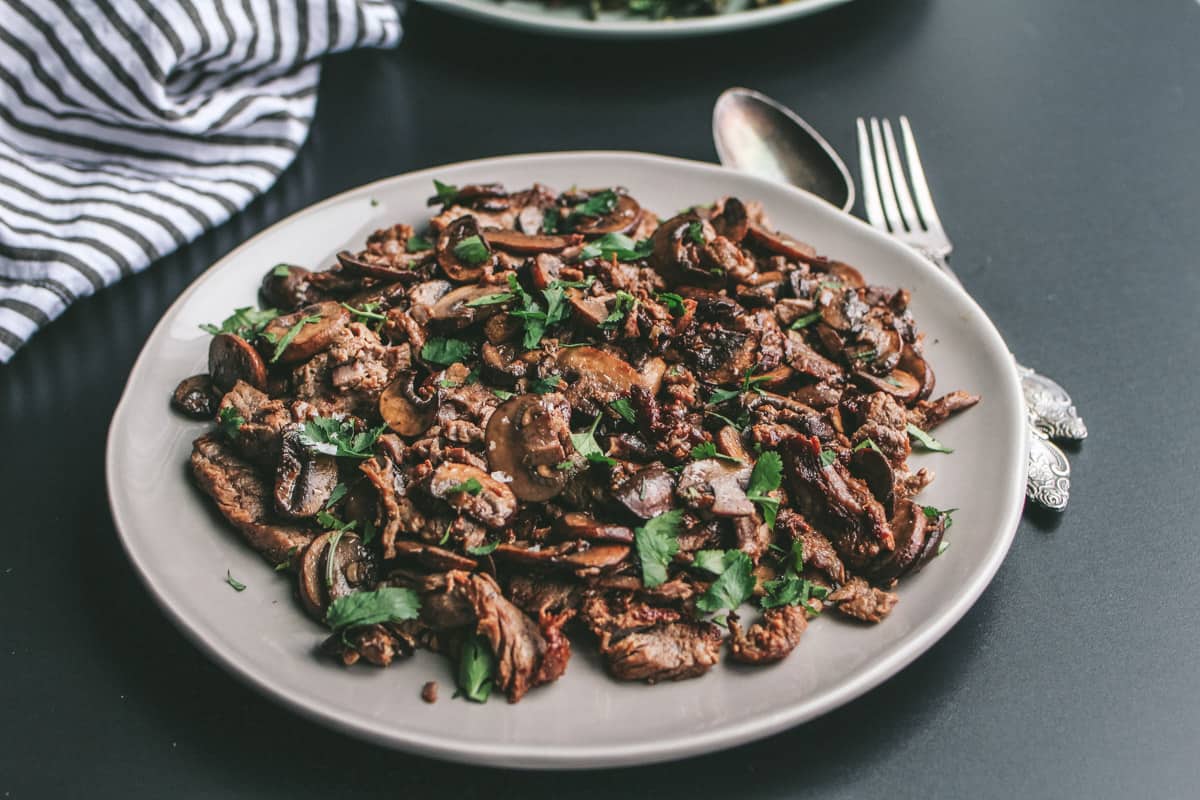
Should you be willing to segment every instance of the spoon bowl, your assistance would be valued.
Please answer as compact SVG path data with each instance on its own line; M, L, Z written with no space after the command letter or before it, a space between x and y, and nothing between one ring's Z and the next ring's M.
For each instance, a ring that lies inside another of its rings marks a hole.
M853 183L846 165L821 135L789 108L758 92L737 86L720 94L713 111L713 137L720 163L724 166L771 180L797 186L848 212L854 204L855 195Z

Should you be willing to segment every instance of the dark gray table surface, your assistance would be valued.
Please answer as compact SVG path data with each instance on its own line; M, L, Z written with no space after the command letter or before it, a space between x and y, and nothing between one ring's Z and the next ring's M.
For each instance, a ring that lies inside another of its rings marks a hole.
M585 43L509 33L413 7L398 51L351 53L328 62L311 139L279 185L235 219L143 273L71 309L0 371L0 737L0 797L330 797L375 793L397 797L822 797L1195 797L1200 777L1200 630L1192 591L1200 561L1199 428L1190 417L1198 384L1200 277L1200 4L1192 0L1004 0L861 0L810 19L731 37L651 44ZM1071 507L1063 517L1026 515L1010 555L978 605L939 644L884 686L814 722L755 744L670 765L570 775L497 771L433 762L381 749L321 728L253 693L208 661L172 627L134 576L118 544L105 499L102 455L108 421L136 354L165 307L205 268L245 238L299 208L364 181L442 163L503 153L586 148L635 149L713 161L708 113L719 90L735 83L759 88L793 105L851 157L856 114L911 116L963 280L1022 359L1069 386L1093 434L1071 457L1076 478Z

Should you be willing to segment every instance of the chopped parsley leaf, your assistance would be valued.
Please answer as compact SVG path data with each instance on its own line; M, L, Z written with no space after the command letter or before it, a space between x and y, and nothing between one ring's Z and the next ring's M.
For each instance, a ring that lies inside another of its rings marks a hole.
M515 396L514 393L505 390L493 388L491 390L494 395L503 401L510 399Z
M823 468L826 468L834 464L838 459L837 453L829 448L821 451L819 458L820 458L820 462Z
M767 526L773 529L779 506L779 500L768 495L779 488L782 476L782 460L777 452L768 451L761 454L754 467L747 488L747 497L759 506Z
M380 302L370 302L364 303L358 308L343 302L340 305L350 311L356 321L362 322L371 321L386 321L387 317L383 314L377 313L380 306Z
M407 239L405 246L406 252L413 253L425 251L433 249L434 245L432 241L422 235L414 234Z
M910 423L905 427L911 438L925 449L932 452L947 453L953 453L952 449L939 442L936 438Z
M690 453L691 457L697 460L710 459L718 459L738 464L744 463L739 459L719 452L716 447L715 443L708 441L695 446L691 449Z
M560 376L556 375L551 375L545 378L535 378L529 381L529 391L533 393L542 394L546 394L553 391L558 388L562 380Z
M466 480L448 488L446 493L451 494L463 493L475 496L479 495L482 490L482 485L478 479L472 477Z
M685 313L686 309L683 298L679 294L670 292L660 292L656 294L656 299L668 308L669 312L674 316L681 316Z
M301 442L315 452L342 457L364 459L373 456L372 449L379 436L388 429L386 424L360 431L351 422L328 417L316 417L306 422L301 437Z
M622 397L609 403L610 408L630 424L636 424L637 420L636 413L629 399Z
M270 363L276 363L287 348L298 335L304 326L310 324L314 324L321 321L322 317L319 315L312 315L303 317L288 329L286 333L276 341L273 341L275 348L272 355L269 360ZM269 336L267 340L271 340Z
M852 451L855 452L868 448L873 450L878 453L882 454L881 450L875 442L869 437L868 437L853 447Z
M595 193L589 196L586 201L575 206L571 213L576 216L598 217L612 213L616 207L618 200L617 194L609 188Z
M679 508L653 517L635 531L635 544L642 570L643 583L646 588L654 588L667 580L667 567L678 551L679 547L677 536L683 513Z
M227 570L227 573L225 577L225 582L237 592L242 592L247 588L245 584L232 577L230 570Z
M698 221L693 221L688 225L687 235L690 240L694 243L701 246L705 244L703 225Z
M445 366L464 361L473 353L473 347L469 342L452 338L430 337L421 349L421 358L426 361Z
M469 700L479 703L486 703L493 688L493 674L495 666L495 660L486 640L481 636L475 633L463 645L460 655L457 673L457 683L461 694Z
M272 275L276 277L283 277L285 278L290 276L290 266L284 263L279 263L272 270Z
M790 327L793 330L797 330L802 329L821 319L822 316L821 311L817 310L800 317L793 322Z
M433 181L438 201L445 205L450 205L454 203L457 198L459 191L458 187L454 185L443 183L435 179Z
M245 420L233 406L227 406L220 409L219 416L219 427L221 431L227 438L232 439L236 437L241 426L245 424Z
M373 591L357 592L333 599L326 613L326 623L336 632L359 626L389 622L398 622L416 618L420 608L419 596L411 588L385 587Z
M628 262L648 258L652 251L652 242L648 239L636 242L629 236L619 233L608 233L590 242L581 249L577 260L586 260L598 258L608 261L615 257L619 261Z
M605 455L595 438L595 432L603 415L598 414L588 431L584 433L571 434L570 438L576 450L590 462L605 464L611 466L616 463L614 459Z
M258 309L251 307L242 307L234 310L231 316L222 321L220 326L205 324L198 326L204 331L212 335L233 334L249 342L259 335L269 322L276 318L280 312L275 309Z
M753 563L746 553L736 550L725 552L725 568L704 594L696 602L696 608L702 612L711 613L726 609L735 610L750 597L754 589L756 580L753 574Z
M478 234L464 238L454 245L453 252L458 259L470 266L479 266L488 260L490 253L486 244Z
M618 290L616 293L613 307L608 316L600 324L601 327L612 327L620 323L638 304L638 300L631 294L623 290Z
M476 547L470 547L466 548L466 552L471 555L480 556L488 555L495 551L499 545L498 541L492 542Z

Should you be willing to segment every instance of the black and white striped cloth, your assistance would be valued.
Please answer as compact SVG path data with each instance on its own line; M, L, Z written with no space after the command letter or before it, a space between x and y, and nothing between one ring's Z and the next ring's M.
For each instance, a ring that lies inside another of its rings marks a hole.
M320 55L360 47L391 47L401 36L397 2L379 0L0 0L0 363L74 301L135 272L228 218L269 187L290 163L306 137L315 108Z

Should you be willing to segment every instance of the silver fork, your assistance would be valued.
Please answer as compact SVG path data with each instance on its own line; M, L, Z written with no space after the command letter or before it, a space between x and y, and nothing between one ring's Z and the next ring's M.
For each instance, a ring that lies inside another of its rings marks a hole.
M856 119L865 210L870 223L914 248L961 286L961 282L949 266L948 257L953 249L934 206L908 119L902 115L899 120L908 170L907 178L891 123L886 119L870 118L869 128L862 118ZM1053 510L1064 510L1069 499L1070 467L1065 454L1050 439L1082 440L1087 434L1087 429L1066 391L1058 383L1017 362L1016 366L1021 379L1027 409L1029 448L1027 476L1027 498Z

